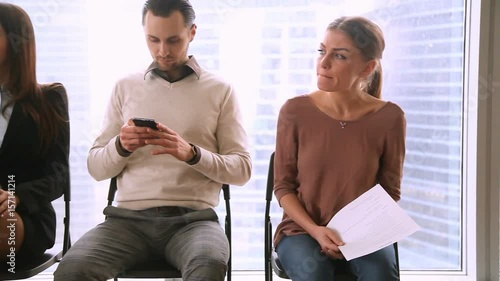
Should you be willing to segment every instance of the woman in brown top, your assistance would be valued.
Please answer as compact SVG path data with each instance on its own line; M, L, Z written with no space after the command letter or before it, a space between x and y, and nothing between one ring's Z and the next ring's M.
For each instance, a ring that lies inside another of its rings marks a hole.
M317 63L317 80L318 90L309 94L289 99L281 108L278 122L275 161L275 194L284 211L283 219L277 228L274 242L282 265L292 280L332 280L337 263L343 258L338 246L343 244L339 236L326 226L331 218L343 207L376 184L380 184L395 201L400 200L400 189L405 153L405 139L406 123L404 112L394 103L381 100L382 75L380 61L385 45L382 32L376 24L362 17L341 17L330 24L320 45ZM349 261L350 267L359 280L382 281L399 280L393 247L389 246L371 254Z

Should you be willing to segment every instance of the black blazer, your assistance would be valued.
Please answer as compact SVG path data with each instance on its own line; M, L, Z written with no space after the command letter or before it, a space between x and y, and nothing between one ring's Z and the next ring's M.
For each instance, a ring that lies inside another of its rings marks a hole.
M8 189L8 177L13 175L15 183L15 194L19 197L20 203L16 210L22 217L28 219L37 226L36 229L42 230L36 235L41 243L45 243L46 249L50 248L54 245L56 228L56 217L51 202L62 195L64 188L69 188L69 149L70 137L67 96L65 88L60 83L50 89L44 88L44 95L50 103L67 121L56 141L51 144L47 154L41 155L38 151L40 141L36 124L29 114L24 113L18 101L14 105L0 150L0 185L4 191Z

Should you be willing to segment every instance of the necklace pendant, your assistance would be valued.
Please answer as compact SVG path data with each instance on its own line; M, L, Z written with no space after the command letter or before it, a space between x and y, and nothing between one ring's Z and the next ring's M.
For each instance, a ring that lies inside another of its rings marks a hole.
M347 124L347 122L343 122L341 121L339 122L340 124L342 129L344 129Z

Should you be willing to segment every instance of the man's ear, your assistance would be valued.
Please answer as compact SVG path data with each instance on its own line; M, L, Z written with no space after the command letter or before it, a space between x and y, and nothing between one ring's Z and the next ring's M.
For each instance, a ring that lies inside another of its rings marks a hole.
M196 24L194 24L191 26L190 33L190 42L192 42L196 34L197 27Z
M378 64L379 63L375 60L371 60L367 62L364 68L360 74L360 77L365 78L369 77L376 69Z

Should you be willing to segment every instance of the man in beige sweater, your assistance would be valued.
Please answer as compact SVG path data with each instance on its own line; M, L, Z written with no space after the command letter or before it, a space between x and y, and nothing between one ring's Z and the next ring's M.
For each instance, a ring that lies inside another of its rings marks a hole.
M97 180L105 180L116 176L118 189L116 196L117 205L105 209L106 220L79 239L66 255L55 273L55 280L106 280L136 263L151 258L163 258L182 272L183 280L224 280L229 256L229 245L213 208L218 205L222 183L243 185L249 180L251 173L251 160L247 147L247 138L234 90L228 83L200 67L193 56L188 56L188 47L196 34L195 13L188 0L147 0L143 12L143 26L148 47L154 60L147 70L124 78L116 83L106 111L103 128L90 151L88 159L88 171ZM132 117L150 118L156 121L152 128L135 126Z

